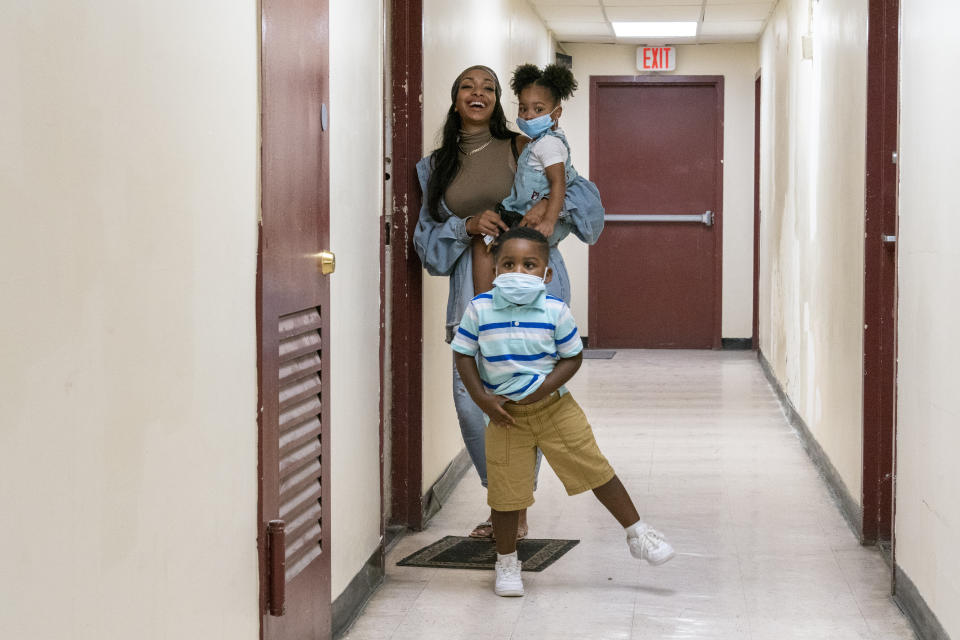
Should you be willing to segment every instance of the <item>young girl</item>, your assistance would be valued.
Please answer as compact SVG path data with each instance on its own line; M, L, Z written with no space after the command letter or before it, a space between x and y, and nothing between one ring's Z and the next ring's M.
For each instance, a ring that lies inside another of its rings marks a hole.
M531 63L516 67L510 85L519 100L517 125L528 138L517 160L517 169L511 194L498 206L498 212L507 224L531 227L549 239L550 247L555 246L573 229L573 224L562 211L567 187L577 181L589 182L578 175L571 162L569 145L563 132L557 125L562 112L561 101L570 98L578 84L569 68L554 64L541 69ZM474 293L482 293L491 290L494 274L493 259L487 247L493 237L473 238L472 247ZM539 200L547 200L547 206L530 210ZM595 192L592 182L588 187Z

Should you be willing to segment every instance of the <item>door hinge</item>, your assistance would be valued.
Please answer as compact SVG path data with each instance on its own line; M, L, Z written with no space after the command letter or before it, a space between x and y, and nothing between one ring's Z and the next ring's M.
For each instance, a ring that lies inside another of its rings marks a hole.
M388 219L384 223L384 231L385 245L390 247L391 241L391 223Z
M267 526L267 580L269 592L268 597L268 611L271 616L282 616L285 612L285 522L281 520L271 520Z
M891 157L892 162L894 165L898 164L898 153L897 151L893 151Z

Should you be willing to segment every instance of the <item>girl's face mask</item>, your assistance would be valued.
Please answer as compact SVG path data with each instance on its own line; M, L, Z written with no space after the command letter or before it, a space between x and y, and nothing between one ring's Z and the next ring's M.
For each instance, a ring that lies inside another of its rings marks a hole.
M532 139L536 139L542 135L556 124L551 115L559 108L558 104L550 113L528 120L518 117L516 121L517 125L523 133Z

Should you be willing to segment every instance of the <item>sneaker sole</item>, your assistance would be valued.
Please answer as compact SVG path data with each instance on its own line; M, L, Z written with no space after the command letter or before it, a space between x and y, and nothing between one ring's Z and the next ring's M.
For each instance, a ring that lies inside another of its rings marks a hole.
M520 597L524 596L524 590L505 590L499 591L495 590L495 594L502 597Z
M653 566L659 566L664 564L676 556L675 551L671 551L670 554L663 558L656 561L649 558L646 559L649 564Z

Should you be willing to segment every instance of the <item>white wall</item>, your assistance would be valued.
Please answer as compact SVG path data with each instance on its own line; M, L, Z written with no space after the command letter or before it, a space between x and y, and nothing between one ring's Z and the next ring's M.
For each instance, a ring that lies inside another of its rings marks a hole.
M333 0L330 4L330 247L337 257L337 269L331 278L331 442L332 598L337 597L375 551L380 539L379 335L380 217L382 209L383 25L381 0Z
M724 147L723 212L724 218L722 304L722 336L734 338L748 338L752 335L753 253L753 186L754 80L757 67L757 46L748 44L677 46L677 70L670 75L724 75ZM636 75L636 46L563 43L563 50L573 56L573 69L580 88L565 105L561 123L570 141L574 165L581 174L589 177L590 111L590 75ZM562 248L571 276L573 295L572 310L583 332L588 335L588 247L574 238L567 238Z
M960 314L960 255L956 239L960 238L960 221L956 214L956 184L960 169L956 148L960 140L960 127L955 116L960 91L951 81L954 61L960 56L960 44L951 33L960 18L960 6L953 0L902 2L901 47L900 209L898 236L899 298L896 519L896 559L952 638L960 638L960 549L956 546L960 535L960 474L954 457L960 449L960 414L956 403L960 346L955 320Z
M761 150L760 346L782 387L836 468L854 500L861 499L862 433L863 264L867 0L816 2L813 23L814 59L802 59L800 38L807 33L809 0L781 0L760 39L760 61L762 69Z
M542 65L552 61L553 47L546 30L525 0L465 0L461 2L449 2L445 0L425 0L423 7L424 94L424 156L439 145L439 136L450 101L450 86L463 69L474 64L483 64L496 70L504 89L502 102L509 123L516 119L516 107L509 90L510 74L516 65L526 62ZM424 271L423 306L423 488L429 489L463 445L454 409L451 389L452 361L451 350L445 342L445 314L448 286L447 277L430 277Z
M0 290L4 310L0 317L0 503L4 512L0 544L0 637L42 639L258 638L255 274L258 203L258 9L255 1L209 1L32 0L5 4L0 29L0 208Z

